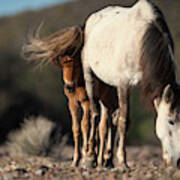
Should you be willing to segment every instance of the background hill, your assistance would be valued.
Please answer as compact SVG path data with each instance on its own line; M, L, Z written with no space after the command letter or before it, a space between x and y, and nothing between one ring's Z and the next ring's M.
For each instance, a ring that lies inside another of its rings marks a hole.
M67 102L63 92L63 87L60 70L55 68L51 65L46 67L40 71L34 69L34 65L29 64L20 57L21 48L29 31L36 28L41 23L39 22L44 21L44 26L42 30L42 36L46 36L62 28L78 24L83 24L88 15L94 11L103 7L109 4L123 3L122 4L130 3L133 1L121 0L77 0L37 11L29 11L9 17L1 17L0 20L0 142L3 142L8 132L12 129L19 127L19 126L25 116L42 114L57 122L62 129L62 133L66 133L71 134L71 120L67 106ZM129 143L136 143L140 144L145 143L156 143L156 139L154 135L154 128L153 113L145 111L144 104L139 98L140 91L136 88L131 98L131 125L129 137ZM180 27L179 23L180 15L180 5L179 0L158 0L154 1L163 11L168 23L174 39L176 48L176 55L177 63L179 63L178 59L180 58Z

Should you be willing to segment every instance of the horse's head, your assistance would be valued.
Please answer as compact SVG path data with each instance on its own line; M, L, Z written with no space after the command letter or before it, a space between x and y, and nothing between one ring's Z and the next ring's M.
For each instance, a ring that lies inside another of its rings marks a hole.
M157 112L156 127L156 133L161 142L162 146L163 154L163 158L167 164L168 165L172 165L176 167L180 168L180 101L178 97L179 91L180 90L173 90L170 85L167 85L164 89L163 91L162 98L157 98L154 100L154 104Z
M75 88L74 78L73 76L75 64L75 60L69 56L65 56L61 58L61 64L63 75L63 80L65 84L65 86L68 90L70 92L74 92Z

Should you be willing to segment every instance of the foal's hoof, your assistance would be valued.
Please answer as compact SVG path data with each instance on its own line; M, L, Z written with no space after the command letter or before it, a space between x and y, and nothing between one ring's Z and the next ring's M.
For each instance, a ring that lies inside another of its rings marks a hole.
M94 164L94 160L95 162L94 157L85 157L87 158L83 158L81 163L81 167L87 169L93 168L95 163Z

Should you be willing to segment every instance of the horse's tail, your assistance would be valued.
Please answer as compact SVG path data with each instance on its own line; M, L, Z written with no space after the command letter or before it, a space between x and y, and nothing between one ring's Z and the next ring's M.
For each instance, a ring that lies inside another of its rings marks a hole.
M39 35L40 34L40 30L42 26L40 25L35 32L28 36L28 40L26 44L23 45L22 50L22 54L23 58L28 60L30 61L34 61L39 65L44 65L48 63L51 63L57 66L60 66L60 58L64 55L68 55L72 56L75 55L82 46L83 42L83 31L82 27L78 26L74 26L67 28L61 30L47 37L41 39Z

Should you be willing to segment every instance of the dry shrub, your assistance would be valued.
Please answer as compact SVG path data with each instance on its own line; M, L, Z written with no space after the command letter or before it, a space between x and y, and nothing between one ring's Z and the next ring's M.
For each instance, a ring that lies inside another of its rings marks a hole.
M21 129L11 132L8 136L8 146L11 154L14 155L24 156L25 155L46 156L52 156L56 158L60 156L61 153L59 152L61 148L65 145L67 140L66 136L62 137L60 142L59 144L57 140L52 140L52 136L51 135L55 128L55 123L54 123L46 118L41 116L37 117L31 117L27 119L25 119L23 125L22 123Z

